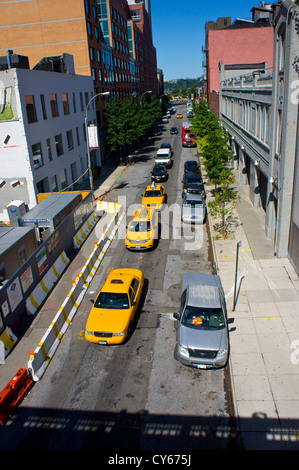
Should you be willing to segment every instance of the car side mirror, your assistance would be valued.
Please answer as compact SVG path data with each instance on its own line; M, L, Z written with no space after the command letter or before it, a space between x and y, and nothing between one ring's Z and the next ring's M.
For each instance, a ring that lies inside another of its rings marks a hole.
M94 302L94 299L90 299L90 301L93 305Z
M137 302L133 301L131 305L131 306L135 306Z
M179 320L180 316L179 317L179 313L175 312L174 314L173 312L173 317L178 320Z

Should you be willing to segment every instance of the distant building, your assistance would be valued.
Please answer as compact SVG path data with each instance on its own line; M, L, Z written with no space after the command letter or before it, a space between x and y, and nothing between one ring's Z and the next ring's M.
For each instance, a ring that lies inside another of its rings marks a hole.
M22 200L30 209L37 203L37 193L62 191L68 188L73 189L78 179L82 176L88 178L87 146L86 142L85 125L86 104L93 95L93 81L92 77L74 74L72 57L68 55L64 56L68 74L41 70L33 70L13 68L0 72L0 130L1 146L0 150L1 164L0 199L0 214L5 218L3 214L6 205L13 200ZM94 103L88 109L87 117L88 123L96 124L96 112ZM99 150L93 150L91 158L93 166L101 166L101 156ZM44 61L61 63L60 58L55 57Z
M252 20L237 19L232 25L230 17L220 18L215 23L211 22L206 23L205 34L205 49L204 47L207 87L207 98L209 102L211 94L218 94L219 90L219 62L222 61L224 65L266 63L266 67L269 68L273 66L273 37L272 10L267 5L262 8L260 1L260 6L252 9ZM212 110L217 113L217 105L214 106ZM215 101L215 96L212 100Z

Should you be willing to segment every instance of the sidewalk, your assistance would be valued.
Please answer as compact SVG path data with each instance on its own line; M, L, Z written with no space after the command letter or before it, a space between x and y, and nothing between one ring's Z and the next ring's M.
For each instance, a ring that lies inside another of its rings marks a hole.
M218 274L220 275L226 296L229 317L235 319L230 329L230 370L234 399L234 405L238 424L241 446L245 449L273 450L286 449L299 449L299 355L294 353L299 346L299 282L298 277L288 259L279 259L274 256L272 241L266 238L264 230L265 215L262 208L253 207L248 196L247 188L236 181L235 185L241 197L241 202L237 207L236 216L239 223L228 239L215 239L216 234L213 228L214 220L209 216L209 221ZM238 241L242 243L239 252L238 279L241 285L235 311L233 311L233 304L237 245ZM207 201L210 193L207 187Z

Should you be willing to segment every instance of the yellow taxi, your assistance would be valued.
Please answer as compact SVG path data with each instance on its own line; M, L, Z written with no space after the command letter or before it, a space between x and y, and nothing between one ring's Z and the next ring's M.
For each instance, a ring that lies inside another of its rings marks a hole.
M125 245L127 249L141 251L150 249L154 247L157 239L158 239L158 212L144 205L142 208L136 211L134 216L131 221L126 234Z
M85 331L85 339L89 342L106 345L123 343L130 333L135 315L137 311L141 296L144 283L144 276L141 270L128 268L112 270L107 277L95 301L87 319Z
M154 181L151 185L147 186L142 196L142 205L149 206L153 209L161 210L164 202L166 201L166 195L164 186L160 185L156 185Z
M177 118L182 118L183 117L181 113L178 113L177 116Z

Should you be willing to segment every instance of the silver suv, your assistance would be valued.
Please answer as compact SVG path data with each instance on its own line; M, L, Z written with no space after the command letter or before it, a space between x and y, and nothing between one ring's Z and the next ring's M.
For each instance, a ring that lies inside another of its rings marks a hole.
M224 294L219 276L193 273L185 273L183 279L181 293L181 299L179 313L174 313L174 317L177 321L177 342L175 350L175 359L186 365L206 369L224 367L227 363L229 351L228 322Z

